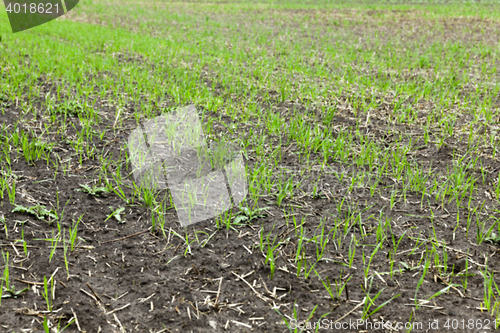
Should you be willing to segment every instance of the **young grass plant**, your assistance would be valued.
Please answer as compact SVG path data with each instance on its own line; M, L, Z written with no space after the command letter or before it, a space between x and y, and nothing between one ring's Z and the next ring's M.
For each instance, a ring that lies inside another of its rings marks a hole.
M75 247L75 243L77 238L78 226L84 215L85 214L82 214L74 225L69 227L70 245L71 251L74 251Z
M42 295L46 302L47 306L47 311L52 312L52 305L53 301L52 297L54 289L54 279L50 279L50 282L47 282L47 279L45 275L44 277L44 282L43 286Z
M356 235L352 234L351 242L349 246L348 253L348 267L351 268L353 267L354 257L355 259L356 248L358 241L355 236Z
M276 307L272 308L280 315L288 329L290 333L301 333L307 330L308 332L314 329L314 332L318 332L321 327L316 323L320 322L325 317L331 313L329 312L324 314L319 318L318 322L310 323L318 306L318 305L315 306L309 315L308 318L301 322L298 318L297 309L296 311L296 304L293 308L293 318L287 315L283 315Z
M267 242L267 251L265 261L266 265L269 261L270 269L270 279L272 280L274 276L275 266L275 257L274 252L281 244L279 241L277 245L274 245L277 237L276 238L275 236L271 245L268 237Z
M314 269L315 273L321 281L328 293L332 300L333 301L339 301L341 300L341 296L349 281L352 277L352 275L347 278L348 279L343 279L343 271L341 271L339 279L335 279L335 290L333 290L330 282L328 276L326 277L326 281L322 278L321 277L318 272Z
M297 277L299 277L302 268L304 272L304 278L307 280L309 276L318 262L319 261L315 261L308 270L308 263L305 248L302 248L301 256L297 264Z
M67 257L67 253L70 246L70 245L66 239L63 230L63 238L62 236L63 242L63 256L66 270L67 274L67 278L69 281L70 276L69 271L69 267ZM70 242L71 244L71 239Z
M369 279L368 274L369 276L371 262L372 262L375 255L380 248L382 244L383 243L378 243L378 244L375 248L370 257L368 263L365 262L365 255L363 251L362 256L362 257L364 268L364 280L365 290L368 289L368 285L367 284Z
M52 238L48 239L46 239L46 241L50 241L52 246L51 251L49 257L49 263L50 263L57 248L58 243L61 238L61 228L59 223L57 224L58 228L58 233L55 237L52 229Z
M415 291L415 298L414 296L415 307L417 310L419 309L421 305L419 301L418 303L417 295L418 291L423 283L428 271L430 263L430 260L426 260L423 268L423 272L422 275L417 284L417 287Z
M264 213L268 207L260 208L256 208L257 202L254 203L256 204L252 207L246 206L240 206L239 208L240 210L232 222L237 224L242 222L249 223L254 220L257 219L265 217L269 214L265 213Z
M45 333L62 333L70 326L75 322L76 318L72 318L65 326L61 328L61 320L62 318L59 319L57 327L53 327L50 322L45 315L42 323L44 330Z
M16 298L23 292L28 290L28 288L25 288L21 290L17 291L16 290L15 286L10 283L9 260L9 252L4 253L2 250L2 255L4 260L5 266L2 278L1 277L2 282L0 288L0 300L1 302L1 298Z
M393 300L401 295L401 294L396 295L391 298L385 302L381 304L372 311L370 312L371 307L375 305L375 303L374 303L381 294L385 289L385 288L381 289L373 298L370 295L371 290L373 281L373 275L370 279L370 284L367 290L365 288L365 298L362 315L362 319L365 320L369 318L373 315L375 314Z
M16 182L14 179L11 186L6 185L7 192L9 197L9 202L12 204L10 205L15 205L16 189Z

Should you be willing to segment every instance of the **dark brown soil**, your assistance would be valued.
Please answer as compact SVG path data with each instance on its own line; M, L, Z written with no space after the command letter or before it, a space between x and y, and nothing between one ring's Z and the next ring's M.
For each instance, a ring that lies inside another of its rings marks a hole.
M120 324L128 332L143 332L164 329L169 332L241 331L282 332L288 330L273 306L285 315L292 316L291 308L296 304L300 319L305 319L317 304L315 321L320 315L331 312L326 318L333 321L343 317L340 323L361 318L358 310L350 313L365 296L360 287L364 282L361 254L356 254L352 269L343 266L350 240L346 238L338 250L330 243L327 248L329 261L319 262L315 268L323 278L338 279L342 270L344 277L351 276L342 298L332 301L322 284L313 274L307 279L297 277L293 262L297 241L293 225L284 218L283 210L264 197L258 201L259 207L268 207L268 216L254 220L249 224L229 229L218 229L213 221L203 222L187 229L190 241L194 239L194 231L203 231L212 236L204 248L194 240L188 253L185 241L174 235L173 230L183 237L186 233L177 223L174 209L165 217L165 238L161 231L151 232L151 213L139 203L126 206L125 224L107 218L110 212L109 206L117 207L124 206L124 202L114 194L99 198L75 190L79 185L97 182L99 165L89 159L80 168L73 166L65 176L61 170L56 174L41 161L29 166L20 158L12 163L13 174L18 175L16 205L32 206L36 201L65 214L61 227L66 230L81 214L85 213L77 235L84 240L73 252L68 252L69 278L66 273L62 248L57 248L50 262L51 244L45 240L58 232L55 226L25 214L14 213L7 197L1 201L1 209L6 221L6 232L0 234L2 250L10 253L10 282L18 289L29 287L30 291L16 298L3 298L1 307L0 322L7 331L13 332L21 328L40 328L43 316L64 321L76 315L81 331L102 332L120 331ZM368 190L346 195L341 185L336 192L318 199L305 197L284 201L288 211L294 204L297 221L307 217L304 227L308 234L314 234L320 219L336 214L336 204L344 197L348 199L342 214L348 214L348 206L369 208L362 213L363 220L383 209L395 222L392 230L398 239L406 231L407 235L417 237L420 232L425 239L430 239L432 231L422 224L424 220L410 217L429 214L428 209L439 210L439 204L431 201L422 206L418 197L408 193L406 203L399 201L391 212L388 208L389 193L380 192L380 196L371 197ZM487 313L475 310L482 297L482 278L478 274L469 280L470 290L463 297L453 290L439 297L439 305L434 308L421 308L412 315L416 322L440 321L441 325L448 319L492 319ZM407 322L418 280L407 273L391 278L386 275L374 280L371 296L385 288L377 304L402 294L371 319ZM454 240L448 230L454 222L450 215L454 208L445 206L441 216L436 216L436 233L456 255L450 259L450 267L458 268L467 249L473 250L469 256L478 265L468 268L477 273L487 255L489 267L495 267L498 258L496 247L489 245L476 246L467 240L464 232L459 229ZM270 270L258 248L260 227L276 236L286 244L280 248L273 279L270 279ZM134 120L126 120L121 128L93 144L112 159L121 161L119 149L135 124ZM437 150L429 146L428 150L420 151L421 163L431 163L438 169L444 168L453 150L448 146ZM406 256L415 245L404 236L398 251L398 259L410 268L417 266L422 254L422 247L414 254ZM41 293L43 277L53 276L56 286L53 313L47 315L45 300L33 292ZM437 273L433 278L427 278L419 290L419 295L432 295L445 286ZM374 259L370 267L379 272L388 272L387 245ZM15 123L19 111L12 102L1 119L8 124ZM64 161L71 157L69 146L59 142L53 150ZM285 153L282 159L284 166L301 168L297 156ZM335 117L335 123L351 127L355 120L346 112ZM331 175L324 174L324 182L332 186L339 182ZM28 257L24 254L21 241L21 228L28 245ZM293 115L296 106L283 104L280 108ZM377 226L369 220L364 224L365 232ZM360 239L362 231L355 226L352 231ZM260 163L252 158L246 162L252 167ZM373 235L366 238L366 244L374 243ZM371 121L384 128L383 120L375 121ZM313 253L315 248L307 244L308 252ZM252 287L241 281L238 276L243 277ZM77 331L77 326L73 324L70 331ZM393 182L388 178L383 186ZM367 247L366 252L371 253L373 248ZM419 227L412 231L409 226ZM203 240L206 234L199 234Z

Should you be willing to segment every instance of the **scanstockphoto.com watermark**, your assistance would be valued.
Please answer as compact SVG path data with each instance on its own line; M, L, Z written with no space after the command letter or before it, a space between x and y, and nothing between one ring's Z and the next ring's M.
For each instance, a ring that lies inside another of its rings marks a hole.
M310 330L359 330L366 331L386 329L399 331L404 329L407 330L422 330L425 325L421 322L403 322L375 321L359 319L357 320L335 321L330 319L322 319L315 322L306 322L293 319L288 324L289 329ZM429 322L427 327L431 327L432 322Z
M193 104L149 120L132 131L128 140L129 156L135 181L141 188L157 190L169 189L172 201L175 207L180 224L184 227L218 216L241 203L247 195L247 186L244 162L241 153L225 141L213 142L209 145L205 138L197 110Z
M403 331L436 331L440 330L453 331L463 331L496 330L500 325L498 320L465 318L457 318L435 319L431 321L423 322L416 321L412 322L408 322L376 320L367 320L359 319L355 320L335 321L325 318L314 322L300 321L294 319L287 323L282 322L282 324L286 324L289 328L294 330L298 329L303 330L323 330L350 331L354 330L358 331L389 330L398 332Z

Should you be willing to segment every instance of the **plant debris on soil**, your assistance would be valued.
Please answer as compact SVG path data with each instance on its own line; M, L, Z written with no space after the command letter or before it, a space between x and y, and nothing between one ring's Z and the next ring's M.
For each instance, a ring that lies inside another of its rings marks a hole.
M295 1L223 2L149 2L86 0L61 18L20 33L12 34L5 14L0 23L0 332L211 332L315 332L325 330L352 332L473 332L496 330L500 324L499 252L500 236L500 170L497 134L500 130L500 6L492 2L446 2L402 3L321 1L303 4ZM148 120L187 105L196 106L208 144L229 143L243 152L249 193L243 202L221 215L185 228L181 227L169 190L148 190L135 183L128 148L129 133Z

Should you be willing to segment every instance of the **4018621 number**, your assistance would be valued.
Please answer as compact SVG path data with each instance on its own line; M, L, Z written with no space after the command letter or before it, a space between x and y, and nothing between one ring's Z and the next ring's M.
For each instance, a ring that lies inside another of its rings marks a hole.
M462 320L454 319L449 319L445 322L444 327L449 330L459 330L457 329L465 330L463 329L475 330L486 329L484 330L495 329L498 327L496 320L491 321L488 319L481 320L481 319L476 320L472 319L460 319Z
M17 3L9 3L6 8L7 13L15 13L15 14L19 13L28 14L28 13L35 14L58 14L60 9L59 8L59 4L45 3L32 3L28 4L24 3L23 4Z

